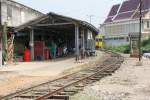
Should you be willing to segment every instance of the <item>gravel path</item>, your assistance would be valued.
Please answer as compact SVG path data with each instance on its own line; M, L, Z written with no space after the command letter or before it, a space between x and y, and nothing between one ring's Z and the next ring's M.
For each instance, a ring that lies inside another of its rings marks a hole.
M18 91L22 89L46 82L50 80L52 80L58 77L78 71L89 66L94 65L100 61L104 61L102 60L107 57L102 56L105 54L101 52L98 52L98 56L89 58L79 63L75 63L75 62L74 58L62 60L60 61L46 62L42 62L24 63L20 63L16 65L0 68L0 96L3 96L8 94L11 93Z
M85 87L84 91L83 91L80 93L73 96L71 100L150 100L150 60L148 59L143 59L143 65L141 66L136 66L138 60L133 58L126 58L125 62L122 65L120 69L115 72L112 76L107 76L109 77L104 78L98 82L94 83L91 85L87 87Z

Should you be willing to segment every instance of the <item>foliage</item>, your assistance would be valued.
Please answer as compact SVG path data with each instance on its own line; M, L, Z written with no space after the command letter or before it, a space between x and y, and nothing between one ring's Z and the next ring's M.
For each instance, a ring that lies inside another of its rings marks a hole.
M119 46L109 46L105 48L111 50L113 50L111 51L122 53L130 53L130 46L128 45L123 45Z
M150 52L150 38L148 39L143 41L142 44L142 52Z
M107 46L106 49L113 50L111 51L122 53L130 53L130 46L128 45L122 45L120 46ZM142 52L150 52L150 38L146 40L143 40L141 44Z

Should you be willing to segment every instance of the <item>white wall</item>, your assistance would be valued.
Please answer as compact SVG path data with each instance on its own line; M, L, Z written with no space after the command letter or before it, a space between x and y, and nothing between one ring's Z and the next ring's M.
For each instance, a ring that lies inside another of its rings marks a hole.
M104 29L102 30L104 30L104 34L107 36L118 36L118 37L122 35L124 35L128 36L129 33L139 32L139 22L137 21L130 21L126 22L120 22L109 24L104 25Z
M27 22L36 18L42 15L41 13L32 9L22 5L18 3L13 2L8 0L9 1L5 0L1 0L2 4L1 2L1 12L2 10L1 14L1 18L2 24L3 26L4 22L8 22L8 26L9 26L13 27L18 26L25 23L26 22Z
M105 41L107 45L120 45L127 44L130 42L126 39L129 35L129 33L138 33L139 31L139 21L138 19L136 20L123 21L106 24L104 24L101 30L103 30L106 40L107 41ZM148 20L143 20L142 27L142 33L144 37L143 39L145 38L145 34L149 34L150 37L150 28L148 29L147 30L146 24ZM121 38L119 37L124 37L124 39L118 39L116 38Z

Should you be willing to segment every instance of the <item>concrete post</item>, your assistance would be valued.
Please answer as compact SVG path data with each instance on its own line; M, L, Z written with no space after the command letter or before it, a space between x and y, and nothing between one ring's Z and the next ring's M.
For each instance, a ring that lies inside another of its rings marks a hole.
M31 60L34 61L34 29L31 29L30 34L30 48L31 56Z
M75 42L76 54L76 61L80 60L79 59L79 25L75 24Z
M83 29L83 49L85 52L85 29Z
M0 34L1 34L0 37L0 67L2 67L3 63L2 50L2 31Z
M83 27L81 34L82 46L82 51L81 56L82 54L82 59L86 58L85 57L85 31Z
M2 28L2 33L1 38L2 40L1 41L2 45L1 43L2 47L2 49L1 47L2 51L2 63L4 66L4 61L8 62L7 61L7 22L5 22Z

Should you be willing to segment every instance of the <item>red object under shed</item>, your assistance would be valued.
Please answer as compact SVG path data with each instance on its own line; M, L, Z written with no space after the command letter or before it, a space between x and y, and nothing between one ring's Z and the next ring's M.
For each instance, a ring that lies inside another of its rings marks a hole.
M30 62L31 61L30 56L30 50L26 49L23 54L23 60L26 62Z

